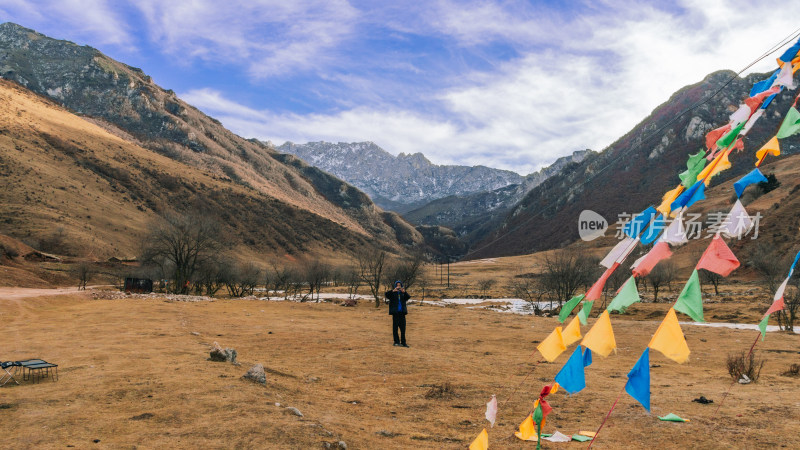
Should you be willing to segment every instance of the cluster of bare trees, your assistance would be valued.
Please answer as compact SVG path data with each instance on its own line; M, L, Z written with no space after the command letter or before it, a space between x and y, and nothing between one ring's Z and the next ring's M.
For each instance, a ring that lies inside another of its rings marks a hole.
M424 287L428 283L421 275L422 259L419 255L399 261L391 261L386 252L378 250L376 251L367 251L360 254L357 259L357 279L367 287L375 302L375 307L380 307L385 292L392 289L395 281L401 281L406 289L412 288L419 280Z

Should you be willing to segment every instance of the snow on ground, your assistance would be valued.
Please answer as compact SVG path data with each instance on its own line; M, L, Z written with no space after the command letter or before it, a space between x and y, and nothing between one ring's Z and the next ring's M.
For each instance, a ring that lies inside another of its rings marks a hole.
M759 330L758 325L756 324L723 323L709 323L687 322L678 322L682 325L693 325L697 326L718 327L737 329L752 330ZM779 326L775 325L768 325L765 331L771 332L780 331Z

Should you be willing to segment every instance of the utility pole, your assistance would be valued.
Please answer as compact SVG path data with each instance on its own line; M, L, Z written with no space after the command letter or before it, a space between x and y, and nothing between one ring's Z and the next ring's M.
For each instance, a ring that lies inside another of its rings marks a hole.
M447 284L448 290L450 287L450 258L448 255L447 262L447 270L448 274L447 279Z

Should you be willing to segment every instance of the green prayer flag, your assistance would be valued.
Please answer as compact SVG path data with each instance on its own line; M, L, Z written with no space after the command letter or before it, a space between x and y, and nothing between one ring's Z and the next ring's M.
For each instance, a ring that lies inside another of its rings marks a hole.
M587 325L587 320L593 306L594 301L588 301L584 303L582 308L577 315L582 325Z
M585 436L578 434L576 434L572 436L572 440L580 442L586 442L591 440L593 438Z
M783 138L788 137L797 133L800 131L800 113L793 105L788 111L783 122L782 123L776 136L780 139Z
M733 144L747 121L743 121L735 128L726 134L716 142L716 146L722 149L726 149Z
M767 326L769 317L771 315L767 314L760 322L758 326L762 336L762 341L765 339Z
M577 304L584 298L585 294L581 294L574 297L567 302L563 305L559 314L559 322L563 323L570 314Z
M610 311L616 311L623 314L629 306L640 301L640 298L636 287L636 283L634 277L630 277L625 283L618 293L610 303L606 309Z
M660 415L658 418L663 421L680 422L686 422L690 421L688 419L684 419L678 416L673 413L670 413L665 416L661 417Z
M675 311L681 312L689 316L696 322L705 322L703 317L702 294L701 287L697 270L695 269L686 284L679 296L674 306Z
M532 415L533 420L536 424L540 426L542 421L544 417L543 412L541 405L541 401L537 406Z
M681 180L681 183L684 187L689 188L695 184L699 174L705 167L707 161L704 156L704 151L702 150L694 155L690 155L687 164L687 170L678 175Z

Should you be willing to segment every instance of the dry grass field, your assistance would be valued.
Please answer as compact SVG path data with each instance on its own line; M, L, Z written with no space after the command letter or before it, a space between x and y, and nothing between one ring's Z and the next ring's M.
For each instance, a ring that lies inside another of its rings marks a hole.
M11 360L39 357L60 364L60 380L0 388L0 434L5 448L56 447L109 448L318 448L343 439L349 448L464 448L487 423L483 418L486 401L495 393L501 405L496 426L489 431L491 448L534 448L536 443L519 441L511 435L527 414L541 387L552 380L569 355L565 352L551 365L531 355L536 345L556 324L556 319L514 315L466 308L413 305L408 320L409 349L391 346L390 317L366 300L351 308L329 303L299 303L247 300L220 300L191 303L152 299L94 300L89 293L25 298L23 290L0 290L0 310L5 343L0 359ZM766 360L759 382L735 387L716 417L713 412L731 382L724 365L727 354L748 350L757 332L684 325L683 329L692 352L690 361L680 366L654 351L651 356L652 415L624 394L595 446L599 448L753 448L796 447L797 420L800 416L800 379L781 375L791 364L800 362L800 336L773 332L756 349ZM619 351L606 358L597 357L587 371L587 389L571 397L561 392L548 398L554 410L547 420L546 433L557 429L566 434L595 430L625 383L625 377L657 327L660 317L648 320L637 313L612 318ZM237 349L241 365L207 361L212 342ZM265 387L240 378L256 362L268 369ZM688 423L660 422L655 416L672 412L692 420ZM450 384L453 395L425 398L432 387ZM640 305L643 310L667 311L667 304ZM716 402L710 406L691 402L702 394ZM705 316L711 317L722 304L708 303ZM545 448L586 446L545 442ZM286 406L298 408L303 418L287 413Z

